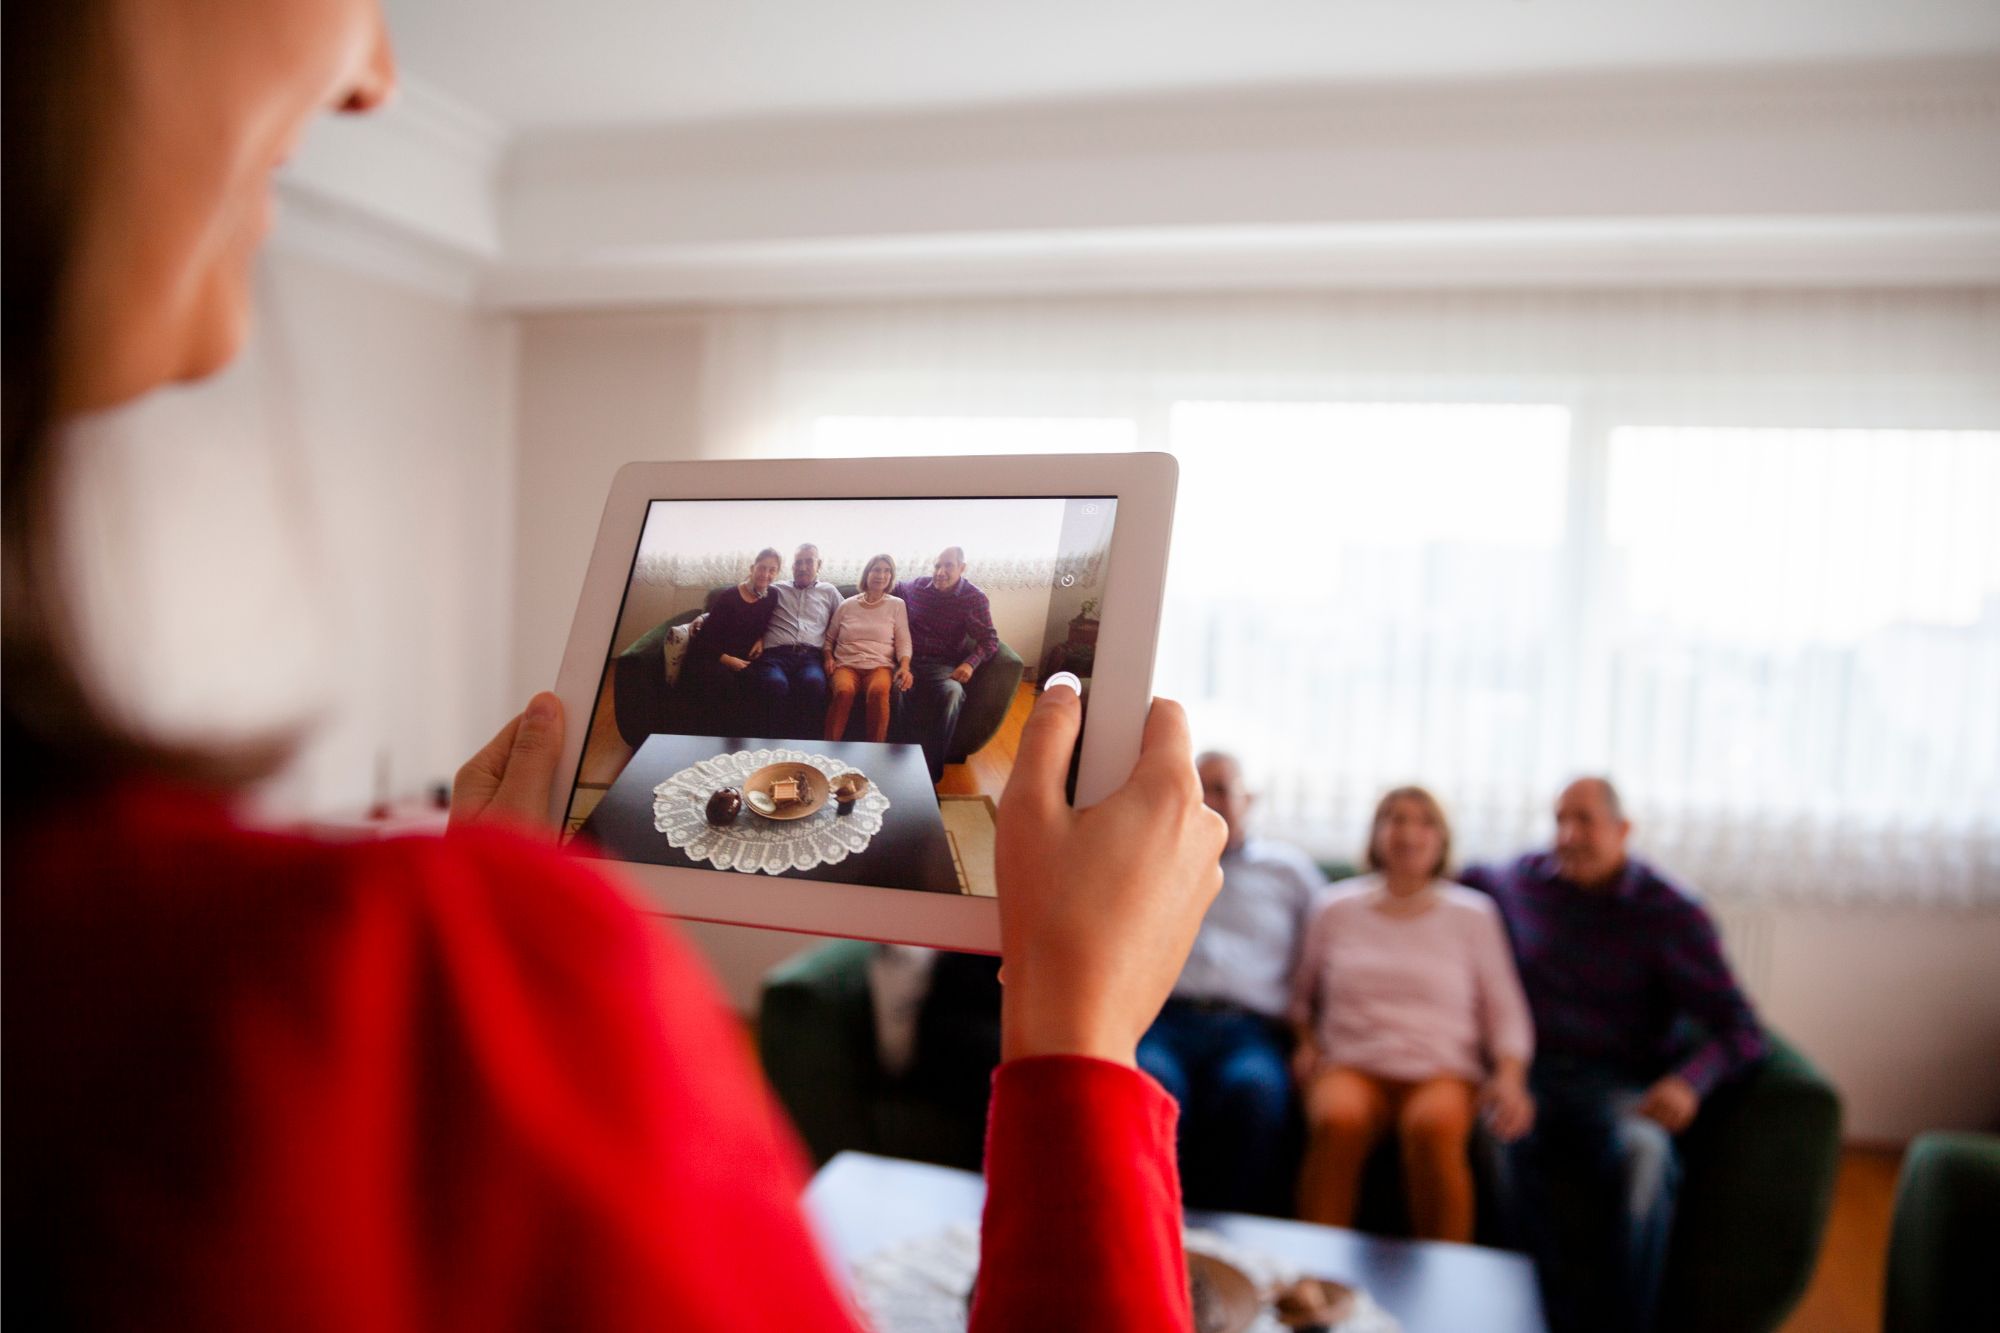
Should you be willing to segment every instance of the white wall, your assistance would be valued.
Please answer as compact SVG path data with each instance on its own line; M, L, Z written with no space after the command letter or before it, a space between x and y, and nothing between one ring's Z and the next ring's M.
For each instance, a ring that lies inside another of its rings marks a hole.
M91 636L115 692L141 716L176 732L204 735L225 719L260 726L310 716L317 720L294 768L266 794L275 812L324 814L362 806L371 798L378 754L387 753L393 788L409 794L451 773L511 712L514 331L509 320L292 254L280 246L266 257L258 285L258 321L243 359L220 379L163 394L87 425L77 442L76 521Z
M2000 911L1910 911L1784 907L1769 911L1768 967L1751 992L1765 1018L1813 1059L1846 1097L1844 1130L1850 1139L1899 1142L1930 1128L2000 1131L2000 986L1994 979L2000 959Z
M699 324L685 318L547 318L522 321L518 411L518 496L515 558L517 615L512 664L513 693L522 697L549 686L556 677L613 474L626 462L704 457L700 428L702 343Z

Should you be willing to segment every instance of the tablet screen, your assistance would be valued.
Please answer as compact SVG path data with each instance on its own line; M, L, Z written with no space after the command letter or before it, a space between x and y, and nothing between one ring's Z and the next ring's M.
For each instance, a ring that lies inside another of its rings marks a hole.
M991 897L994 813L1039 682L1064 669L1082 678L1087 709L1116 500L1091 497L654 501L648 506L567 810L565 836L604 856L625 861Z

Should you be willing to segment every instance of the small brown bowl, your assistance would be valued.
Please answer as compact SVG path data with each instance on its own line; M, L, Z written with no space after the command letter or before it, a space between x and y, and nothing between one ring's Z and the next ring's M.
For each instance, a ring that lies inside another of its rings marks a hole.
M745 807L762 817L781 821L796 820L814 814L828 803L830 792L828 778L818 769L810 765L788 762L764 766L751 774L742 783ZM797 784L803 799L787 802L778 801L773 791L786 781Z

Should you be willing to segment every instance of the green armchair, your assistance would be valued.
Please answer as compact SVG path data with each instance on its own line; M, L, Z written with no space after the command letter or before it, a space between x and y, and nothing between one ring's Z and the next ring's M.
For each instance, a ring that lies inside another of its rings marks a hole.
M701 612L690 610L666 620L635 640L613 659L613 713L621 738L636 749L650 734L701 732L700 717L692 715L666 676L664 649L668 631L694 620ZM1015 650L1002 642L997 653L976 670L968 683L949 762L959 762L989 742L1002 726L1024 674L1024 662ZM858 590L852 585L838 585L844 597ZM735 584L709 590L706 601ZM856 708L857 723L863 713ZM894 729L891 737L903 738Z
M1889 1250L1883 1333L1954 1333L1958 1330L2000 1329L2000 1287L1993 1282L1993 1258L2000 1241L2000 1135L1932 1132L1921 1135L1909 1146L1899 1182Z
M847 1149L980 1170L983 1158L984 1106L977 1086L955 1090L957 1095L939 1095L938 1089L888 1074L879 1061L867 963L876 946L866 941L832 941L781 964L765 975L759 1011L758 1043L765 1072L803 1137L816 1166Z
M1836 1092L1805 1058L1775 1033L1767 1033L1773 1051L1753 1072L1714 1093L1684 1141L1684 1179L1663 1295L1661 1329L1724 1333L1776 1329L1802 1294L1812 1272L1830 1206L1839 1153L1840 1105ZM799 1128L817 1164L846 1148L978 1170L984 1140L979 1086L950 1091L886 1073L877 1058L867 970L872 944L839 940L773 968L764 981L758 1035L766 1074ZM1363 1218L1379 1218L1389 1212L1372 1183L1363 1200Z

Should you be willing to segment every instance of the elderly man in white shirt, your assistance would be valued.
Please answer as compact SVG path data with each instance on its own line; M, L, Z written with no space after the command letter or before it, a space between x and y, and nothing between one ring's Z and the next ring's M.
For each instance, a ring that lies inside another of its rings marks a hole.
M749 696L769 736L795 738L820 736L830 691L823 661L823 644L831 618L843 599L837 586L817 579L823 563L816 544L801 544L794 556L792 580L772 584L778 602L763 640L763 649L745 673Z
M1326 881L1309 858L1290 845L1247 837L1247 819L1253 799L1236 758L1211 751L1197 760L1206 803L1224 818L1230 834L1222 858L1224 885L1209 910L1172 996L1138 1048L1138 1062L1181 1104L1180 1153L1184 1195L1193 1206L1285 1214L1291 1185L1282 1157L1294 1099L1289 1064L1291 1038L1285 1022L1292 974L1310 911Z

